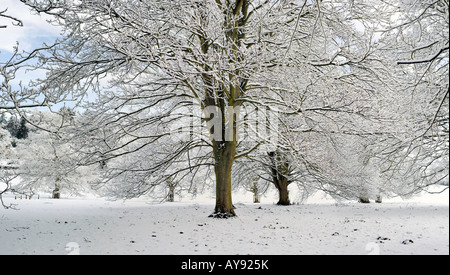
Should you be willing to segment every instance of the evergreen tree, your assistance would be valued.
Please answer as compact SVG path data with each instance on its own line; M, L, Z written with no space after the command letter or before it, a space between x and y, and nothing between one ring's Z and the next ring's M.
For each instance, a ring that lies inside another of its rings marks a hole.
M25 139L29 136L28 135L29 130L26 125L26 120L22 118L21 118L19 127L18 128L16 132L15 138L16 137L18 139Z
M6 126L6 130L8 130L11 135L11 137L15 137L17 136L17 132L19 128L19 122L18 122L16 117L12 115L8 122Z

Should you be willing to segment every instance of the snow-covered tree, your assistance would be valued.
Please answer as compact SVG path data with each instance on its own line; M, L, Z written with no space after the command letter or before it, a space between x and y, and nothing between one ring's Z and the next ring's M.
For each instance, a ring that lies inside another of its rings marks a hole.
M261 198L268 190L270 186L270 179L266 178L267 174L264 165L259 161L255 159L243 158L235 163L233 170L232 176L233 184L233 189L236 190L243 189L253 194L253 203L261 203Z
M20 141L15 149L18 157L16 174L20 176L20 180L13 187L16 192L25 192L31 194L35 194L39 192L52 193L52 197L58 199L62 193L70 195L79 193L85 191L90 191L90 183L98 177L98 172L99 166L84 167L77 164L76 152L69 135L63 137L55 135L48 131L39 130L35 130L30 132L28 139ZM49 112L41 112L34 111L29 114L29 120L38 123L47 129L64 126L69 121L67 108L62 108L58 114L53 114Z
M14 64L14 59L18 51L18 45L13 50L16 52L8 59L0 52L0 113L1 117L0 126L0 201L3 207L8 208L14 207L11 205L7 206L4 202L2 196L5 193L11 191L12 182L17 178L17 174L15 170L17 167L15 151L12 149L14 142L11 138L11 132L7 130L8 125L5 120L5 112L15 109L15 106L11 104L11 95L14 93L10 83L14 79L16 71L20 68L19 64ZM0 11L0 19L6 19L9 24L3 25L3 20L0 24L0 30L12 26L22 26L23 24L21 20L8 14L6 9ZM15 118L15 116L9 116L9 124Z
M17 73L24 70L28 67L27 62L34 58L39 50L39 48L29 53L21 53L19 46L19 41L17 41L16 45L11 48L12 54L5 54L0 51L0 112L11 111L18 111L22 109L31 108L48 105L45 99L43 99L40 93L33 89L28 87L25 83L20 82L15 82ZM8 14L8 8L2 6L0 9L0 34L2 33L2 29L13 27L23 27L23 21L19 18ZM44 45L42 49L46 48Z
M267 142L257 135L255 144L252 148L238 147L237 133L239 129L237 111L244 106L266 107L286 113L299 112L299 106L292 104L287 96L299 98L298 90L306 89L317 80L324 80L333 66L362 62L370 52L370 48L353 41L339 47L343 40L335 35L349 35L349 4L332 1L249 1L245 0L227 1L65 1L59 2L34 0L24 2L40 11L55 15L55 23L64 27L65 37L40 56L42 66L50 70L40 89L47 99L78 99L96 94L96 106L114 102L119 104L100 111L107 115L101 118L103 127L110 127L116 123L126 126L106 137L106 144L112 148L96 155L102 157L109 152L108 158L127 156L168 137L167 120L181 118L168 117L168 113L196 100L202 111L210 136L209 140L195 139L184 148L186 153L199 146L210 148L209 160L203 162L214 165L216 192L215 216L226 217L235 215L231 197L231 172L234 161L245 156ZM293 80L300 74L304 75L302 87L293 87ZM330 111L325 101L316 101L316 110ZM154 130L145 134L136 130L143 124ZM166 157L170 164L180 154L178 150L172 157ZM103 80L109 80L109 90L101 86ZM360 47L358 55L353 55L353 48ZM145 184L150 187L154 184L147 180Z
M11 145L11 140L10 133L6 130L0 127L0 201L3 207L10 208L12 205L8 206L3 202L2 195L7 192L11 191L11 185L13 181L17 176L15 170L17 163L15 163L16 160L15 153Z
M408 134L392 138L383 153L387 157L384 165L386 172L386 180L391 182L395 188L395 192L401 195L411 195L422 190L431 185L442 184L448 186L448 179L449 164L448 160L449 148L449 14L449 1L386 1L381 7L391 15L381 25L381 37L380 42L392 61L396 62L395 71L402 75L402 84L399 88L399 93L404 97L398 98L397 106L403 102L397 112L402 114L405 129Z
M437 27L441 24L448 26L448 3L444 1L423 2L409 1L296 1L246 0L224 1L187 0L179 1L125 1L121 0L71 1L21 0L36 11L51 14L64 30L64 36L54 45L32 53L39 56L39 66L48 70L47 78L35 83L40 85L35 98L45 98L47 103L74 101L85 108L84 119L71 134L77 139L78 164L101 164L105 168L101 185L109 189L110 194L127 198L153 193L158 188L166 189L168 180L174 183L191 182L188 186L182 184L177 186L190 190L193 185L207 183L213 178L216 186L216 204L213 217L235 216L231 194L232 167L234 163L245 158L265 160L266 167L273 167L268 174L278 186L275 178L286 184L294 181L301 182L299 186L338 187L339 194L356 183L341 184L348 175L358 175L359 182L372 167L383 167L381 179L392 183L400 170L413 177L409 184L425 185L448 179L448 162L441 165L443 153L448 152L448 124L445 111L448 107L448 54L448 33ZM327 158L328 150L341 151L335 146L347 137L374 137L377 147L361 146L370 149L371 156L363 156L356 150L343 158L359 165L360 170L336 169L332 165L339 158ZM267 110L268 114L278 114L276 119L257 120L242 110L247 109ZM277 139L273 139L260 129L276 129L281 124ZM422 31L417 39L409 38L416 29ZM239 140L243 127L251 134ZM421 108L404 107L405 101ZM421 94L416 102L417 91L433 91ZM407 61L405 53L413 53L413 58ZM400 65L425 67L403 69ZM426 54L433 50L437 51L427 59Z

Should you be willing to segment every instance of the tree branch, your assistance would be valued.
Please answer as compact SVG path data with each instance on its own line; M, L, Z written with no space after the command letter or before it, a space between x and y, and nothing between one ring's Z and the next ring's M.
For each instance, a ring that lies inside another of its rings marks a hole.
M438 53L431 57L427 59L419 60L403 61L399 61L398 60L397 65L401 65L418 64L433 62L436 59L445 51L449 50L449 46L446 47L441 49Z

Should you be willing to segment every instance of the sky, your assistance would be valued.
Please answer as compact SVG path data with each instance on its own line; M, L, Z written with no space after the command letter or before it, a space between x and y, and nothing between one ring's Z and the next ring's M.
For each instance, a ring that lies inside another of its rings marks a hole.
M7 10L5 14L21 20L23 22L23 26L15 26L14 21L6 18L0 17L0 25L8 27L4 28L0 28L0 63L10 59L13 53L15 47L19 42L19 52L29 52L36 48L41 47L45 43L50 44L58 38L62 30L46 21L50 19L50 16L44 14L40 15L34 12L19 0L0 0L0 11L4 11ZM41 71L33 71L19 70L16 74L14 81L11 83L14 87L20 83L27 87L30 80L42 77L44 73Z
M5 62L11 58L14 52L14 48L19 42L19 52L30 52L35 49L40 47L45 43L52 44L60 35L61 29L47 22L51 17L44 14L40 15L33 11L19 0L0 0L0 11L7 11L3 14L22 20L23 26L14 25L15 21L0 16L0 26L8 26L5 28L0 28L0 63ZM20 83L24 87L29 86L30 81L41 78L45 76L44 70L35 70L33 71L22 69L16 72L14 80L9 83L14 89L18 88Z
M22 20L24 26L22 27L12 25L13 21L5 18L0 18L0 25L7 25L7 28L0 29L0 50L3 56L13 51L13 47L19 42L21 50L29 51L37 47L41 46L43 42L51 42L59 36L60 30L58 27L52 25L45 20L51 18L46 15L39 15L35 13L33 14L28 7L18 0L0 0L0 10L3 11L7 9L6 14Z

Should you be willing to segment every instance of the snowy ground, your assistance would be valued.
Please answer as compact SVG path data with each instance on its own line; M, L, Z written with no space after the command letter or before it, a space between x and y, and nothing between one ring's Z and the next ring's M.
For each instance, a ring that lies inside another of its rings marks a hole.
M5 198L5 203L18 203L19 210L6 210L0 207L0 254L66 254L70 253L91 254L254 254L449 254L449 209L448 191L441 195L425 196L425 199L406 202L393 200L382 204L366 204L352 203L336 204L329 201L284 207L268 204L236 203L238 217L226 220L207 218L214 208L212 203L181 202L158 204L149 204L143 201L114 202L97 199L67 199L54 200L46 198L27 200L15 200L10 196Z

